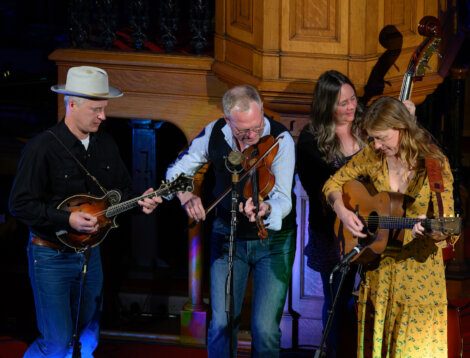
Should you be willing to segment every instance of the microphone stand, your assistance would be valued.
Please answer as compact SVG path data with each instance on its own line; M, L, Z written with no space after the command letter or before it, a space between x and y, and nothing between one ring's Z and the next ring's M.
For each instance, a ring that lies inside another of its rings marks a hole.
M84 261L81 274L80 283L79 295L78 299L74 330L72 338L72 345L73 349L72 354L72 358L81 358L81 344L79 340L79 321L81 305L83 297L84 286L88 267L88 263L91 252L91 246L86 246L82 252L84 256Z
M328 311L328 317L327 322L325 326L320 345L319 349L315 353L314 358L326 357L326 352L324 352L325 344L333 321L335 310L336 304L345 278L349 270L349 265L342 265L341 268L341 276L337 291L334 297L334 299L330 308ZM330 278L330 287L332 284L334 272L332 272Z
M331 288L333 284L333 278L336 271L340 270L341 274L340 281L332 303L330 308L328 311L328 317L323 333L321 341L319 348L315 353L314 358L321 358L326 357L326 352L324 352L325 344L330 330L332 325L335 312L336 304L344 282L346 276L350 269L350 263L353 258L359 254L362 248L362 245L356 245L348 254L344 256L340 263L335 266L330 275L329 283Z
M231 167L226 163L227 169L232 173L231 196L231 217L230 230L228 254L228 270L225 288L225 310L227 314L227 325L229 336L229 345L230 358L234 356L233 354L235 350L233 333L234 323L234 308L233 301L234 303L233 292L233 256L235 249L235 241L237 226L237 219L238 197L237 185L239 181L239 172L242 170L237 170L236 166Z

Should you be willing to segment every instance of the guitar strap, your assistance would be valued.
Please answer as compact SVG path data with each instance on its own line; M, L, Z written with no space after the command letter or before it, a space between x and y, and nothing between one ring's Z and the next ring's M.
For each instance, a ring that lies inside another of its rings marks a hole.
M425 160L425 164L427 171L428 178L431 191L435 192L438 206L439 217L444 217L443 207L443 203L441 194L444 190L444 184L442 175L441 166L438 160L434 158L426 157ZM454 250L454 246L460 236L450 236L445 239L437 243L441 248L450 247ZM430 202L432 206L432 198L430 198Z
M444 191L444 184L442 175L441 166L438 160L430 157L425 157L425 166L426 166L430 189L435 192L438 206L439 217L444 217L443 209L443 205L441 193Z
M57 135L50 130L47 130L62 146L66 151L76 162L80 168L84 171L86 175L92 179L93 181L100 189L104 194L107 194L108 192L99 182L85 167L73 154L67 147L58 137Z

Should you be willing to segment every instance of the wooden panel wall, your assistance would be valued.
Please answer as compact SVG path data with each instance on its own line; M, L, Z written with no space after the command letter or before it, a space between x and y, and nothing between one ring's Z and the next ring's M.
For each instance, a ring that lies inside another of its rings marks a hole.
M224 81L231 84L243 82L251 83L259 88L272 109L287 115L294 113L308 113L314 82L324 70L335 69L347 74L356 85L360 95L377 65L387 66L383 57L389 54L390 49L383 46L383 38L389 35L392 27L400 37L392 42L394 46L398 45L399 55L387 68L382 68L386 85L383 89L384 94L398 95L403 76L415 48L424 39L417 32L419 20L426 15L437 15L437 2L429 0L398 1L390 0L314 0L217 0L217 17L225 20L219 20L216 28L214 72ZM416 103L422 102L427 94L431 93L442 80L437 73L437 60L435 56L431 61L426 80L415 85L413 98Z
M58 78L60 83L65 83L66 74L69 67L80 65L88 65L101 67L108 72L111 84L121 89L124 93L123 97L109 101L106 114L111 117L163 120L171 122L181 129L189 140L195 137L207 123L222 116L221 103L221 97L228 87L213 74L211 70L213 58L198 56L159 55L155 54L65 49L53 51L49 58L57 63L58 69ZM59 118L64 116L63 96L58 96Z

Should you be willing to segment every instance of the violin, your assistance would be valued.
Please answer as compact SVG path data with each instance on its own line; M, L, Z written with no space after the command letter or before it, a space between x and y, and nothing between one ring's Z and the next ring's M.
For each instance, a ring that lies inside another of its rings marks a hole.
M269 135L262 137L258 143L245 149L242 153L243 154L242 165L245 172L239 178L240 181L249 176L250 177L245 184L243 192L244 197L248 199L252 197L254 205L259 209L259 201L264 199L272 189L275 183L275 178L270 169L273 161L279 149L279 142L283 139L283 135L278 136L275 140L274 136ZM206 214L215 208L231 191L231 187L229 187L205 210ZM258 229L258 234L261 239L267 238L268 234L263 222L261 218L257 218L256 222ZM193 221L188 226L193 227L197 222Z
M273 136L270 135L262 137L258 143L247 148L243 152L244 160L242 164L245 170L250 171L250 175L245 183L243 190L243 196L247 199L251 197L255 206L256 222L258 230L258 235L260 239L265 239L269 236L262 219L257 216L260 204L273 188L275 184L275 177L271 170L271 166L279 148L276 141Z

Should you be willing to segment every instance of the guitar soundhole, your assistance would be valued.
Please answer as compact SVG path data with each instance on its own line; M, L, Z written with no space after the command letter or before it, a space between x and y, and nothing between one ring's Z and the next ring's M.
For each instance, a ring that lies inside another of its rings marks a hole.
M366 227L367 233L371 234L375 234L377 231L379 227L379 216L377 212L371 212L368 217L366 223Z

